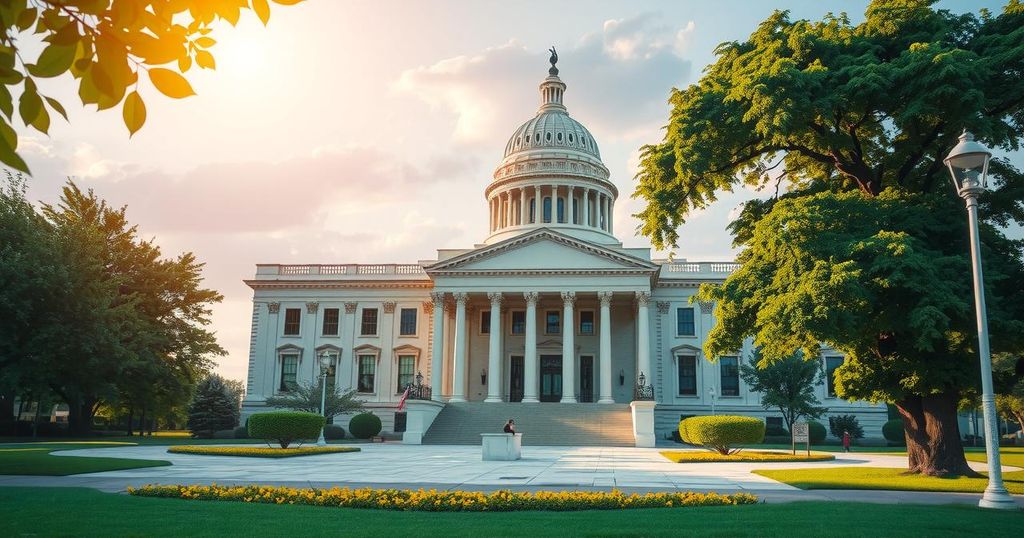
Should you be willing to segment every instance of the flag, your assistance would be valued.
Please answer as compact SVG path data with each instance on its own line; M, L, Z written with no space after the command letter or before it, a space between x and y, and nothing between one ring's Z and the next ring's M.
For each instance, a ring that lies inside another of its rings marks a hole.
M405 402L409 394L411 387L409 386L408 385L402 396L398 404L397 411L401 411L403 408L405 404Z

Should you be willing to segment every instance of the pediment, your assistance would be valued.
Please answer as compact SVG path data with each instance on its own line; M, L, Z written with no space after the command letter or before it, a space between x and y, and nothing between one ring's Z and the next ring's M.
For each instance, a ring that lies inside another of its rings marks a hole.
M646 273L655 271L657 266L648 261L628 255L606 247L581 240L547 229L541 229L457 256L426 268L428 273L471 272L486 273L490 272L547 271L585 271L608 272L624 271Z

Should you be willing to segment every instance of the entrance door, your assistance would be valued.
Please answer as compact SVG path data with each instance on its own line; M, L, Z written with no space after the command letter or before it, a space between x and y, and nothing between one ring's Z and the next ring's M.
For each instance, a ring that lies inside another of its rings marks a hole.
M594 399L593 395L594 391L593 356L580 356L580 402L585 403L592 403Z
M541 355L540 360L541 365L540 372L541 377L540 402L556 402L560 401L562 394L562 355Z
M510 361L509 402L522 402L524 391L524 358L521 356L512 356Z

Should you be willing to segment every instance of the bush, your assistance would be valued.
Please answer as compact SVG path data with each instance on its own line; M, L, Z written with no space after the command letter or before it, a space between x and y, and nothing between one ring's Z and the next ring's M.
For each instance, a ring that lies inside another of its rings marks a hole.
M815 445L823 443L827 436L827 432L825 427L822 423L815 421L808 421L809 443Z
M317 439L325 421L324 417L313 413L289 411L255 413L248 419L248 435L252 438L277 441L281 448L286 448L293 442L297 440Z
M382 429L382 424L380 418L371 413L361 413L351 418L349 425L349 431L355 438L362 439L368 439L379 434Z
M900 445L904 445L906 440L904 425L902 419L892 419L883 424L882 431L883 437L889 442Z
M680 436L685 442L714 450L723 455L730 455L733 451L731 445L760 443L763 439L765 434L765 423L758 418L741 416L720 415L722 416L704 416L688 418L681 421L679 425Z
M859 439L863 437L863 429L859 424L857 418L853 415L836 415L829 418L829 428L833 436L842 440L844 432L848 432L852 439Z
M196 391L188 411L188 426L194 436L202 438L212 437L216 431L238 427L240 409L237 395L226 384L223 378L215 374L206 378L197 385Z
M766 425L765 436L788 436L791 434L781 425Z
M344 439L346 435L345 429L339 425L335 424L329 424L324 427L324 433L325 439L332 440L337 440Z
M234 429L234 438L239 439L248 439L248 431L247 426L239 426Z
M226 430L220 430L216 431L213 435L213 439L235 439L235 429L224 429Z

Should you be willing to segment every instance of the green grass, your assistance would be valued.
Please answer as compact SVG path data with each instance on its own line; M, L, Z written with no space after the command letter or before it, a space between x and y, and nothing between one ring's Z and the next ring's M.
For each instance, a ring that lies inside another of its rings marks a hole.
M1024 468L1024 447L1000 447L1000 464L1006 466L1012 466ZM973 450L964 452L968 461L981 462L987 462L987 457L984 451L979 452Z
M123 443L99 443L95 442L81 443L62 442L64 443L44 443L22 444L14 446L6 445L0 448L0 475L33 475L58 476L127 469L171 465L168 461L96 457L60 456L50 455L53 451L81 448L101 448L126 445Z
M795 455L788 451L744 450L740 452L728 455L722 455L716 452L704 451L661 451L660 454L667 459L676 463L740 462L794 462L827 461L836 459L832 453L813 451L809 455L804 451L798 450Z
M987 485L987 478L944 478L905 474L905 469L869 467L827 467L825 468L772 470L754 470L753 473L803 489L844 489L922 491L957 492L981 493ZM1016 471L1003 474L1005 485L1010 492L1016 494L1024 494L1024 471Z
M32 535L55 536L304 536L335 535L377 537L382 535L503 536L736 536L790 536L794 537L849 536L915 536L928 537L956 535L1016 536L1024 522L1024 513L988 511L968 506L877 505L852 503L813 502L740 506L569 513L535 512L497 513L443 513L399 512L284 505L272 505L132 497L74 488L0 488L0 520L6 536Z

